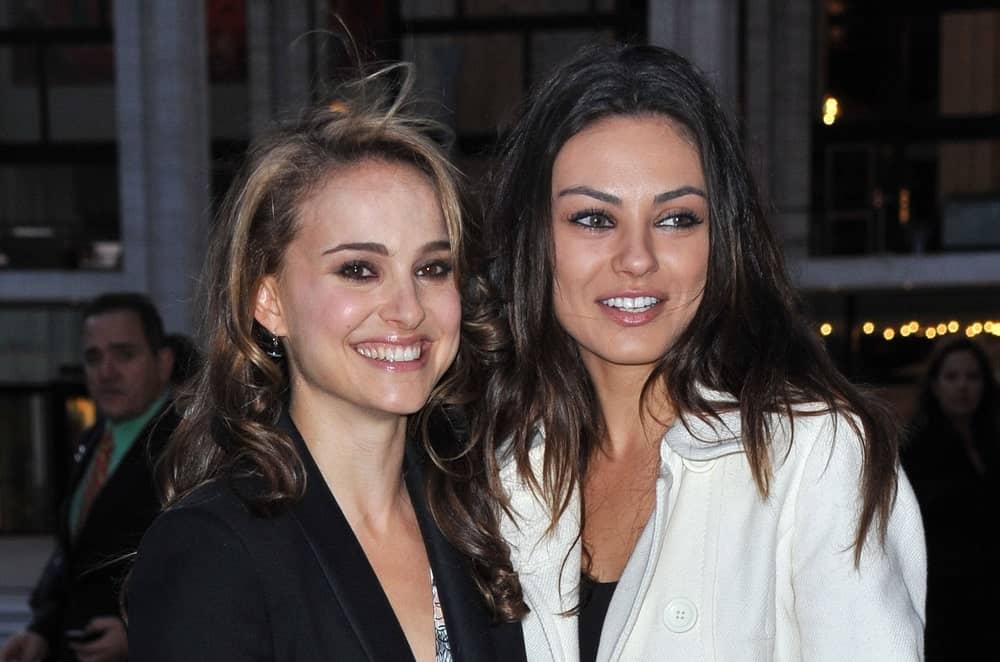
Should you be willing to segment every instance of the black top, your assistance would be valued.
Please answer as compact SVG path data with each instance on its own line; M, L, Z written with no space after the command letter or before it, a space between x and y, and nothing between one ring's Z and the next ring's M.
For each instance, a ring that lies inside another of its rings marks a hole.
M578 632L579 638L580 662L595 662L600 642L602 628L609 605L618 582L597 582L582 573L580 588L580 607Z
M163 513L144 536L128 588L129 658L146 662L327 662L398 662L414 658L389 602L363 550L293 423L286 415L279 425L295 442L306 470L306 486L302 499L266 517L248 508L243 496L260 494L268 488L258 476L221 478L202 486ZM494 625L468 573L467 562L450 546L434 524L424 499L424 460L415 444L409 444L404 464L405 478L425 543L442 607L455 662L523 661L525 656L520 624Z

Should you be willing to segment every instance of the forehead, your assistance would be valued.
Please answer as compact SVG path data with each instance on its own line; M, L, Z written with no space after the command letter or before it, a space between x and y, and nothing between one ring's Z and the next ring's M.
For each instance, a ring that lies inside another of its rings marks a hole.
M704 187L704 178L699 151L684 126L664 115L641 115L637 116L610 116L589 125L569 139L557 153L552 174L553 184L568 183L568 179L589 178L627 182L637 177L654 177L664 180L664 184L682 183Z
M978 373L980 369L979 363L976 357L971 351L965 349L961 349L949 353L944 359L941 365L941 371L974 371Z
M114 310L90 316L84 320L82 335L84 347L95 347L113 344L145 344L146 340L140 318L137 313L127 310Z
M334 169L324 177L300 204L298 218L300 234L306 243L324 239L320 235L336 235L339 240L361 241L388 235L401 239L411 236L425 240L429 231L447 238L448 233L437 190L431 178L415 166L394 161L368 159L345 167ZM399 233L408 227L412 232Z

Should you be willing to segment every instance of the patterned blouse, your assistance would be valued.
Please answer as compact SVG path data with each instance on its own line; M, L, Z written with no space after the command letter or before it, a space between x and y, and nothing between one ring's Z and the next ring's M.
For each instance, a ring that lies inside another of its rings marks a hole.
M432 570L431 572L433 608L433 617L435 632L436 662L453 662L444 616Z

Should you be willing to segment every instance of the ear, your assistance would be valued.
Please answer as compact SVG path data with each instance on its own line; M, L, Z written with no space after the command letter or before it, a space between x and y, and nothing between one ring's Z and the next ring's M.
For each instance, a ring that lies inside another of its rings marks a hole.
M176 358L173 350L168 347L161 347L156 353L156 363L158 375L162 383L168 383L172 374L174 365Z
M283 336L287 334L287 328L282 314L279 300L277 296L277 280L272 274L263 278L258 288L255 300L254 316L257 322L275 336Z

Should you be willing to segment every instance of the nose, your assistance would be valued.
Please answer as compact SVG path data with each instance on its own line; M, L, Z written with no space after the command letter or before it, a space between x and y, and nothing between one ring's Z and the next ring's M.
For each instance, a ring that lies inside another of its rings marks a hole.
M97 376L103 381L109 381L119 377L119 371L115 359L109 356L104 356L100 361L97 367Z
M426 314L417 285L411 278L402 278L387 286L386 297L380 309L380 316L386 323L405 329L413 329L420 325Z
M613 263L613 267L618 272L633 276L642 276L656 271L659 266L653 243L653 238L651 229L639 223L621 225L622 230Z

